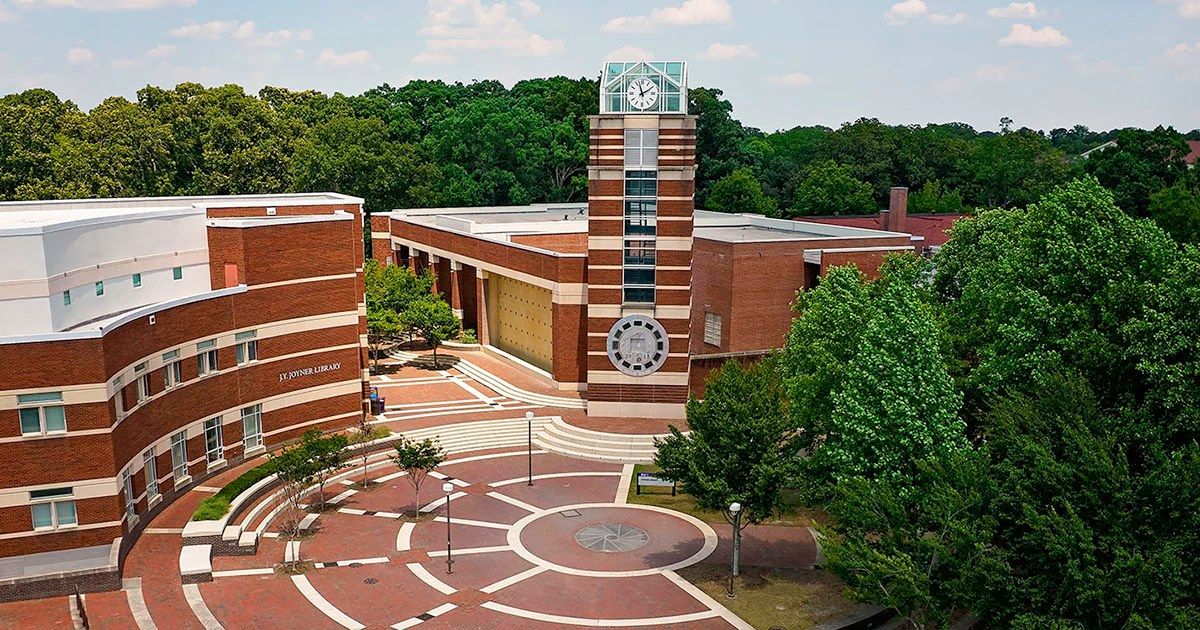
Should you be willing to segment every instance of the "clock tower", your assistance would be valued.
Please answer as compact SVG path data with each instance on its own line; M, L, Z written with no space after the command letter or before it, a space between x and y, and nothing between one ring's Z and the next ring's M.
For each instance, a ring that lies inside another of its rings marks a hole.
M588 412L591 416L682 418L688 394L696 120L688 112L686 64L679 62L612 62L605 64L600 85L600 114L590 119L588 281Z

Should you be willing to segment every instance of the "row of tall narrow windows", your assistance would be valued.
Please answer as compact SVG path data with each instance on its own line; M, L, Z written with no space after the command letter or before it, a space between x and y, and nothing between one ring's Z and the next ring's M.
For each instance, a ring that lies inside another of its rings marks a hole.
M94 291L96 296L101 298L105 293L105 280L94 282ZM61 294L64 306L72 306L72 290L68 289ZM139 289L142 285L142 273L135 273L131 275L132 286ZM172 276L174 281L179 281L183 279L183 267L174 267L172 270Z
M624 152L625 174L624 180L623 265L622 300L628 304L653 304L655 300L655 276L656 256L658 177L657 169L658 147L658 129L626 129L624 135Z

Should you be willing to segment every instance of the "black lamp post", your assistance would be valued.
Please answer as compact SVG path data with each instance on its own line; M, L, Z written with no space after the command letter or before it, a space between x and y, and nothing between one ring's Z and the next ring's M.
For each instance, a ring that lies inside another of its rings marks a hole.
M451 524L451 513L450 515L451 504L450 495L454 488L453 484L447 482L442 485L442 489L446 496L446 525L447 547L447 574L452 574L452 563Z
M525 415L527 422L528 448L528 477L527 486L533 486L532 475L532 422L535 414L531 411L527 411Z
M740 533L740 522L742 507L739 502L734 502L730 504L726 517L732 526L732 552L731 571L728 588L727 595L730 599L734 597L734 587L735 577L739 575Z

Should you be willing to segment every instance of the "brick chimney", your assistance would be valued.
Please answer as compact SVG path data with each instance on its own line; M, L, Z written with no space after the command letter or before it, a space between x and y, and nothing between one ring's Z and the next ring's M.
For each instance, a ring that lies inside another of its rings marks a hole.
M900 232L906 232L907 215L908 187L892 187L890 193L889 209L881 213L880 221L882 229L889 231Z

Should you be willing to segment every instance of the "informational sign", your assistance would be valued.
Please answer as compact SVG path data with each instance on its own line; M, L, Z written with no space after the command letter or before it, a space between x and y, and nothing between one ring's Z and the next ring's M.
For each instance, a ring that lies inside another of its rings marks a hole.
M676 483L668 480L665 480L655 476L652 473L642 472L637 474L636 489L636 494L641 494L641 489L643 486L652 487L670 487L672 496L676 496Z
M281 382L328 372L336 371L341 368L341 363L331 363L308 367L281 373L279 375L279 382Z

